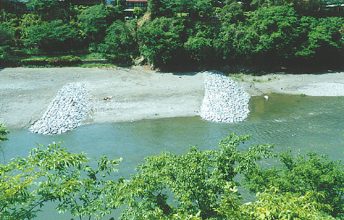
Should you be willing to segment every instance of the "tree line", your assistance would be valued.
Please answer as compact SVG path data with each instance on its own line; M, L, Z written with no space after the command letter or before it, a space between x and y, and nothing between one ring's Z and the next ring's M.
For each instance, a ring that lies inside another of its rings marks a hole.
M121 209L121 214L115 219L173 219L177 220L226 219L263 220L270 219L283 220L290 219L311 220L316 219L321 220L344 219L344 172L342 161L331 161L327 157L313 154L293 156L290 152L275 154L271 145L255 145L240 151L250 137L232 134L220 141L217 149L203 150L193 147L187 152L183 154L164 153L146 158L130 178L121 178L116 172L121 159L110 159L104 156L95 163L81 153L71 153L56 143L32 149L28 157L15 158L6 164L0 164L0 219L33 219L47 203L53 202L58 213L69 213L77 219L113 219L114 210ZM245 189L257 195L249 201L243 201L242 193ZM261 159L275 159L275 166L262 166Z
M327 66L341 66L344 55L344 24L342 0L327 1L315 0L306 1L294 0L246 0L242 1L228 0L148 0L148 8L146 13L141 10L134 10L134 19L127 20L124 11L125 5L123 1L115 1L114 5L99 4L90 6L73 4L73 1L46 0L30 0L25 3L7 0L8 4L3 4L0 13L0 61L5 65L15 64L15 58L38 54L55 55L64 54L71 55L76 54L99 53L109 61L118 65L131 65L138 59L160 69L168 69L180 67L214 68L221 66L231 65L288 66L308 65ZM334 10L325 6L329 4L339 5Z

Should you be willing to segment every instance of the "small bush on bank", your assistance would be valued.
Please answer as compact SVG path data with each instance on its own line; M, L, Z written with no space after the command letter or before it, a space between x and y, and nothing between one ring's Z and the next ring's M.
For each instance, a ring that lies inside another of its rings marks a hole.
M9 133L9 132L6 128L4 124L0 123L0 143L1 141L5 141L7 140L7 136Z
M8 62L9 57L8 50L7 52L7 47L0 47L0 66L3 66L6 62L7 60Z
M3 45L9 45L13 43L14 39L14 30L11 26L4 23L1 23L0 26L0 46Z
M13 50L13 48L9 46L0 46L0 68L5 67L13 67L20 66L20 55L16 52L18 51Z
M22 65L27 66L71 66L81 64L82 62L81 58L80 58L76 56L63 56L59 57L37 57L24 59L21 61Z

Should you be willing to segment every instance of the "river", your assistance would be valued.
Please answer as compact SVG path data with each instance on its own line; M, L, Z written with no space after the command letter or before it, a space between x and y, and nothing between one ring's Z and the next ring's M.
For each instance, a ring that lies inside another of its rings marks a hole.
M344 97L315 97L282 95L270 94L268 101L261 97L252 97L250 104L251 113L246 121L234 124L225 124L202 121L199 117L172 118L119 123L95 124L82 126L73 131L57 136L46 136L29 133L26 129L10 130L9 140L1 144L0 150L1 162L8 162L12 157L28 155L30 149L40 144L48 144L54 141L59 142L73 152L84 152L91 158L98 158L104 154L111 158L123 157L123 161L119 168L119 175L127 177L135 171L135 167L143 161L144 157L166 151L177 153L186 152L190 147L195 145L202 149L216 148L220 139L233 132L241 135L248 134L252 135L250 143L241 147L246 148L251 144L274 144L277 152L291 149L294 154L302 153L315 152L328 155L332 160L339 160L344 158ZM68 218L45 212L37 219L44 219L48 216L52 219L68 219Z

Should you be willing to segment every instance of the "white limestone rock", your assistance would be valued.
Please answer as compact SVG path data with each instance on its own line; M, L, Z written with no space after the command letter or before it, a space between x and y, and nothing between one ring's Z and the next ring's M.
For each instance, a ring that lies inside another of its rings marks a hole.
M201 108L200 115L204 120L218 122L231 123L238 122L242 121L246 119L249 113L249 101L250 97L248 93L234 81L218 72L205 72L205 79L204 83L205 89L205 94Z
M43 115L42 118L35 122L29 129L32 133L38 133L48 135L60 134L68 131L78 127L81 123L87 116L91 110L89 94L85 87L85 85L81 83L71 83L62 87L58 92L56 96L49 106L47 110Z

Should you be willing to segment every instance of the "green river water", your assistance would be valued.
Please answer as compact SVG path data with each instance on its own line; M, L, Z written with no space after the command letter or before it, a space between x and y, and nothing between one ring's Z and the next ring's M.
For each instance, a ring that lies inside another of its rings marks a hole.
M145 120L134 122L97 124L82 126L73 131L57 136L46 136L29 133L26 129L10 130L9 141L2 143L0 149L0 162L6 162L17 156L27 156L30 150L38 144L48 144L54 141L59 142L73 152L84 152L91 158L98 158L104 154L111 158L123 157L123 161L119 168L119 175L126 177L135 172L135 168L146 156L156 154L165 151L180 153L186 152L190 146L195 145L202 149L216 148L218 141L229 133L248 134L252 136L250 143L241 148L245 148L252 144L274 144L277 152L290 149L295 153L315 152L328 155L333 160L344 160L344 97L319 97L276 95L270 95L268 102L262 97L252 97L250 105L251 114L246 121L234 124L227 124L206 122L197 117L159 119L155 120ZM58 215L46 210L40 214L39 219L71 219L66 215Z

